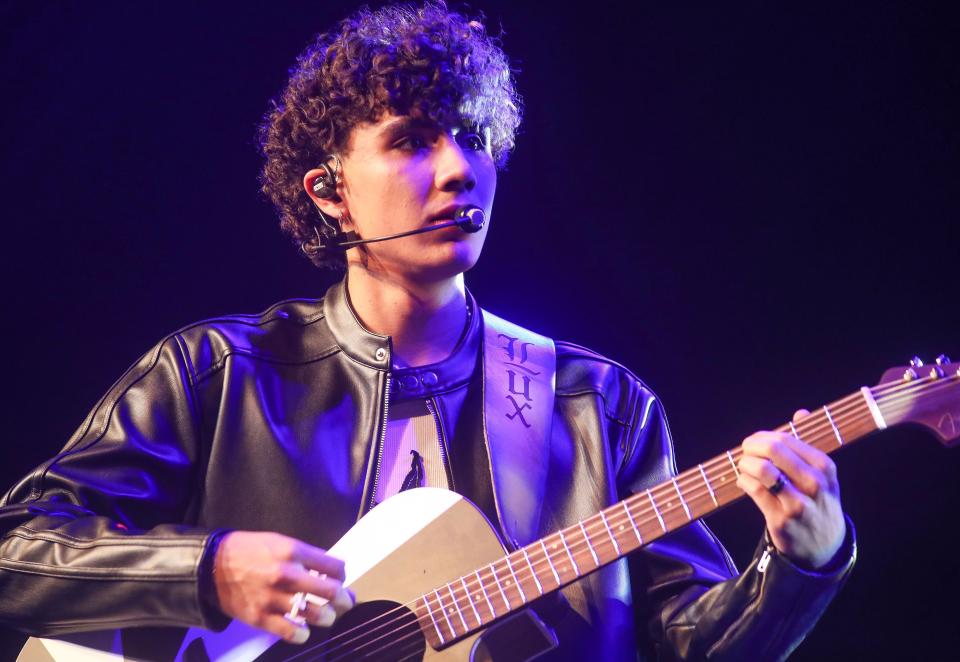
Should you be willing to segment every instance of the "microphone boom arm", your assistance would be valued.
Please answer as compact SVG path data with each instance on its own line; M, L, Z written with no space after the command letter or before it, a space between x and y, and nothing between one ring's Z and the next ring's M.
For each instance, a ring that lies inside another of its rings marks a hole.
M347 249L361 244L374 243L409 236L456 226L469 233L476 233L483 227L485 220L483 211L478 207L470 205L457 209L454 219L411 230L380 237L365 239L360 238L355 231L343 233L334 238L333 246L339 249Z

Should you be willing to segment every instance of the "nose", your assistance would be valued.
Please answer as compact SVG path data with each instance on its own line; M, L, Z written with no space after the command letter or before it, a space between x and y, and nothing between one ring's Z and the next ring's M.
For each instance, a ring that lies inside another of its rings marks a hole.
M473 190L477 183L473 165L464 150L452 135L447 133L440 138L436 155L437 160L436 173L436 180L437 188L444 191L460 192Z

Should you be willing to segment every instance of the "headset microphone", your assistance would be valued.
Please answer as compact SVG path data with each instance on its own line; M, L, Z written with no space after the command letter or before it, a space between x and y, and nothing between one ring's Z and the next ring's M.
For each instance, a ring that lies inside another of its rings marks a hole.
M478 207L471 205L466 205L457 210L454 217L454 222L464 231L468 233L475 233L482 229L485 221L485 216L483 211Z
M322 246L326 249L345 249L364 244L384 241L443 229L455 226L468 233L475 233L481 230L485 222L485 215L482 209L473 205L466 205L457 209L452 220L445 221L408 231L385 236L366 239L362 239L353 231L338 234Z
M301 248L305 253L314 254L322 250L342 250L364 244L384 241L444 229L455 225L467 233L476 233L482 229L485 221L485 215L482 209L474 205L466 205L458 208L455 212L452 220L433 224L412 230L381 237L362 239L353 231L344 233L320 211L320 215L324 226L322 230L314 226L317 237L317 244L312 246L306 242L301 243ZM335 170L325 160L318 166L323 172L312 181L312 191L318 198L339 202L340 198L337 192L337 173L340 167L339 159L334 155L336 162Z

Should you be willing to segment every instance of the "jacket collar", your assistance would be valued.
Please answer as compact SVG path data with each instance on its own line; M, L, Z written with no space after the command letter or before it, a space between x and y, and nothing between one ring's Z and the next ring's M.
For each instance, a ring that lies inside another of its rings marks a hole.
M390 337L370 332L361 324L350 303L346 287L346 278L328 288L323 300L323 308L327 323L338 345L345 354L355 361L374 369L386 371L390 369L392 349Z
M398 369L391 369L392 348L391 337L370 332L362 325L350 303L345 279L329 287L323 303L324 309L329 327L340 348L355 361L375 369L389 371L391 379L391 398L423 397L452 390L466 384L475 373L480 346L481 330L481 318L475 301L469 291L465 293L469 318L466 329L450 355L441 361L429 365Z
M395 369L391 373L391 397L397 399L427 397L456 389L468 383L475 373L480 349L481 333L480 315L473 297L466 292L468 319L466 327L455 347L449 356L441 361L423 366Z

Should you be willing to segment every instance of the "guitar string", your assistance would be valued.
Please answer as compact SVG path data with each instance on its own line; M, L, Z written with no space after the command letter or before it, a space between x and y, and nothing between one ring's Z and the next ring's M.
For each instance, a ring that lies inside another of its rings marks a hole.
M357 649L355 646L351 646L352 653L356 653L365 648L369 648L371 645L375 645L379 641L388 636L393 635L405 629L409 631L409 635L412 636L416 635L420 630L415 614L408 612L404 614L402 619L395 619L393 623L381 625L378 629L382 629L385 625L395 624L397 620L402 620L406 621L402 627L394 630L383 633L378 637L374 639L363 642L361 649ZM521 586L524 581L530 578L525 572L517 579L521 582ZM396 637L392 637L389 642L384 642L389 645L394 645L397 641ZM579 549L575 546L572 551L576 554L582 553L583 549ZM327 653L335 653L341 648L338 646L337 648L332 649ZM457 606L459 606L459 603L463 598L459 596L455 596L457 602ZM546 560L545 558L537 562L541 567ZM369 628L365 628L366 633L369 635L371 632ZM664 510L668 517L670 510ZM344 642L348 644L352 644L354 642ZM374 654L377 652L375 651L367 654ZM368 621L367 624L374 622L375 621ZM479 624L482 624L482 621L478 621ZM491 615L496 615L494 611ZM581 559L582 563L585 559ZM507 604L510 605L509 601ZM642 521L641 524L642 527Z
M410 621L407 626L412 626L415 630L413 634L419 636L421 635L417 634L421 632L418 624L419 622L415 613L410 613L408 620ZM455 606L459 607L459 601L462 599L454 596L456 602ZM542 565L542 563L548 559L545 555L543 559L537 563ZM694 499L699 498L705 498L705 495L693 496ZM829 438L829 435L824 428L825 437ZM478 620L478 626L483 625L482 621ZM849 420L845 420L841 425L845 424L849 422ZM525 576L523 579L525 580L530 578ZM496 616L495 612L492 612L491 615ZM456 631L452 633L456 636ZM381 639L384 635L383 635L377 639ZM677 508L673 508L672 510L677 510ZM578 550L578 552L582 552L582 550ZM522 586L522 580L520 580ZM551 593L554 589L551 589ZM807 432L809 435L809 430ZM442 602L440 604L442 607ZM369 645L369 641L368 643L367 645ZM668 512L670 511L665 511ZM468 596L463 596L466 597ZM479 595L478 598L479 600ZM391 633L386 633L389 634ZM461 636L463 635L458 635Z
M835 414L835 419L841 415L840 413L841 409L837 406L839 402L846 400L858 399L860 395L859 393L855 393L848 397L833 403ZM532 571L528 576L524 569L521 563L521 572L522 580L518 576L518 581L522 584L524 580L528 580L532 577L537 574L536 571ZM592 522L589 520L595 519L599 516L593 516L593 518L588 518L585 523L589 522L590 526L598 530L593 532L595 534L603 530L599 527L601 527L602 523L594 521ZM665 514L669 517L672 512L677 512L683 506L675 506L673 507L667 507L663 508L663 514ZM702 498L705 499L707 494L700 493L692 495L688 492L687 498L691 501ZM538 562L537 560L537 565L541 565L541 571L544 571L544 564L549 562L547 555L543 555L543 556ZM419 631L418 618L414 611L408 615L414 619L410 625L416 626ZM583 547L587 545L587 540L585 539L579 546L576 550L576 554L583 554L584 550ZM826 427L822 423L818 425L823 431L825 437L829 438L829 432L832 432L832 428L828 431ZM641 519L638 523L640 526L653 522L654 518L650 517L645 520ZM463 599L454 595L455 605L459 611L460 604L459 603ZM903 385L898 384L896 387L888 389L884 389L890 391L901 390L905 389ZM845 425L849 423L848 417L844 416L843 419L844 419L842 423L839 423L839 425ZM813 429L813 428L801 432L801 436L805 436L804 434L805 432L808 437ZM911 390L916 390L917 383L915 382L912 384L908 384L907 387L913 389ZM672 493L669 488L665 486L662 490ZM722 456L716 460L726 461L724 457ZM441 608L443 605L442 601L438 601L438 604ZM388 614L381 615L380 620L385 616L389 615L389 611ZM496 612L492 612L490 616L496 616ZM390 624L384 624L378 627L381 628ZM418 600L417 600L409 604L414 604L420 601ZM533 550L535 555L540 550ZM548 538L557 534L552 534L546 537ZM464 594L463 597L467 597L469 600L469 596ZM520 559L515 559L516 562L520 562ZM816 414L816 411L811 414L811 416ZM482 621L478 621L479 624L482 625ZM692 476L693 479L696 479L696 476ZM368 624L369 624L375 621L369 621ZM474 581L471 581L471 584L474 584ZM504 558L499 561L505 560ZM799 424L798 426L798 432L799 430ZM661 494L661 500L662 498L662 492ZM623 522L617 522L618 524ZM586 560L585 558L580 560ZM425 596L421 596L422 599ZM877 390L880 391L879 387ZM482 602L481 605L482 608Z
M827 448L829 449L833 446L832 439L833 425L830 425L830 429L828 430L826 425L821 424L817 426L806 426L809 428L804 430L805 436L810 437L811 431L815 434L820 434L819 438L811 440L811 443L817 444L820 443L826 443ZM838 427L844 427L851 424L851 422L866 422L869 420L866 416L860 416L858 421L856 416L852 418L846 415L840 416L838 414L836 424L837 422ZM589 536L591 538L598 533L601 533L602 538L606 538L602 535L604 528L608 527L608 523L601 523L595 515L591 520L587 520L586 523L594 530L593 535ZM530 557L535 559L536 563L535 564L540 566L540 571L545 572L543 565L546 561L549 565L550 561L550 557L549 553L544 553L540 559L536 559L537 554L541 551L535 547L529 551L531 551ZM688 489L687 499L691 504L695 504L696 501L701 499L706 500L706 496L702 491L698 490L696 494L691 494ZM891 410L903 408L900 406L892 406L894 405L901 405L903 398L894 399L892 405L890 399L889 399L883 403L890 413L894 413ZM679 514L679 509L683 506L676 507L665 506L667 507L663 507L663 516L669 519L674 514ZM618 517L607 518L613 521L614 525L618 530L622 531L622 527L618 525L622 524L622 520ZM582 545L578 545L574 550L577 554L581 555L581 562L587 561L583 552ZM941 390L950 387L950 383L941 383L936 385L936 390ZM652 523L653 518L641 519L639 523L641 527L648 523ZM453 605L459 609L462 598L458 596L454 596L455 605ZM531 577L525 576L526 572L524 571L520 580L521 584ZM911 386L909 390L920 390L919 386ZM619 509L615 507L614 514L619 516ZM834 406L835 412L840 412L835 402ZM664 487L664 490L671 494L672 497L669 487ZM615 534L611 534L608 529L608 535L615 539ZM895 389L887 389L890 390L904 390L902 386ZM491 616L496 616L496 612L491 612ZM540 575L535 570L533 575ZM683 517L680 517L682 524L687 523L682 521ZM478 624L482 624L482 621L478 620ZM616 557L622 556L622 554L617 554ZM479 593L476 598L479 602ZM692 478L696 480L695 473ZM551 592L556 588L550 588ZM442 606L442 600L439 604L442 608ZM693 518L688 516L688 520ZM863 435L857 435L857 438ZM661 499L663 493L661 490ZM519 562L520 562L520 559L515 559ZM523 566L521 561L521 563L521 569ZM583 540L586 544L586 539ZM604 544L602 542L598 544Z
M390 631L382 634L374 640L364 642L361 648L349 651L348 656L355 654L364 649L363 657L374 656L390 648L394 648L399 645L405 647L409 645L420 646L422 641L426 645L424 632L419 625L420 621L413 612L412 618L407 617L407 623ZM572 540L573 544L569 547L572 557L580 556L579 560L581 564L586 562L592 557L588 557L586 553L586 547L590 547L591 553L596 553L599 557L602 552L599 541L595 541L598 551L594 552L594 548L589 541L593 536L584 532L584 536L579 544ZM579 572L575 577L570 579L567 584L586 575L622 556L621 554L615 554L613 558L606 560L606 554L603 554L602 558L599 564L585 572ZM669 519L672 514L678 514L683 506L665 506L661 508L660 513L664 520ZM462 633L458 633L455 627L451 627L451 640L460 637L485 625L479 618L477 627L468 627L468 630ZM539 575L533 568L528 575L525 571L516 574L517 582L522 586L525 581ZM465 612L469 617L469 610L464 609L462 612L460 608L461 598L454 593L454 598L452 601L457 611L462 616ZM598 517L594 515L581 523L598 530L593 533L598 533L602 530L598 526L594 527L595 522L590 521ZM654 517L649 517L637 523L638 527L648 523L651 524L658 519ZM546 555L541 561L535 561L534 565L539 564L544 571L543 564L548 562ZM383 643L373 650L365 650L378 641ZM329 662L347 659L340 655L339 657L330 658ZM559 589L559 585L541 593L553 592ZM708 498L704 492L700 497L695 496L689 500L691 501L698 498ZM521 599L521 606L528 604L529 600ZM556 533L546 536L543 540L553 537ZM446 586L449 587L456 583L456 579ZM391 638L387 641L383 642L382 641L386 636ZM444 608L442 601L440 601L439 608ZM613 518L608 518L608 522L613 522ZM507 557L512 557L518 552L515 552ZM639 495L634 495L626 500L628 500ZM577 525L574 526L569 528L576 529ZM522 597L518 591L518 598ZM508 612L513 610L512 605ZM415 657L417 652L411 654ZM499 562L494 562L494 566ZM528 586L528 591L532 588ZM452 608L450 611L452 617ZM611 544L607 543L611 548Z
M528 580L532 577L537 575L538 573L531 568L531 572L528 576L524 569L521 563L521 572L522 580L518 576L518 580L522 587L523 581ZM589 522L591 527L598 530L593 532L595 534L603 530L601 527L601 525L605 527L601 522L597 522L594 520L599 516L593 516L593 518L589 518L585 522ZM409 614L408 620L413 619L408 625L413 627L418 631L420 631L419 622L417 615L413 612ZM822 423L818 425L822 430L824 438L829 440L832 430L832 425L829 431ZM668 517L672 512L676 512L683 506L665 507L662 514L666 514ZM536 564L541 566L541 571L544 571L544 564L549 562L548 555L545 554ZM691 496L688 492L688 500L692 501L698 499L706 499L706 494L701 493ZM454 605L457 609L459 613L460 603L462 598L456 596L456 592L454 592ZM833 403L835 414L835 421L840 415L839 413L841 409L836 405L843 400ZM583 553L582 547L588 544L587 538L584 538L583 543L579 546L581 547L575 551L579 554ZM839 425L846 425L850 423L849 417L845 416L843 418L843 422L837 424ZM641 520L640 524L642 525L648 522L652 523L653 518L648 518L645 520ZM861 394L853 394L846 399L855 399ZM899 386L893 389L887 389L892 391L895 390L903 390L903 386ZM812 429L805 430L806 436L808 436L814 428L810 428ZM482 620L478 619L478 627L483 625ZM443 607L442 601L438 601L438 606ZM917 390L916 385L912 385L911 388L913 390ZM491 612L491 616L495 617L497 616L495 612ZM539 553L539 550L533 549L534 554ZM463 597L470 599L468 595L464 594ZM669 487L663 488L669 493ZM457 636L463 636L461 635L456 635L455 629L452 633ZM514 559L519 563L521 559ZM385 624L380 626L381 628L389 624ZM386 635L382 635L377 639L379 639ZM551 592L556 589L552 587ZM817 414L814 411L811 415ZM476 596L479 602L479 595ZM479 612L475 615L479 617ZM457 587L457 592L459 591L459 587ZM420 601L418 600L411 604L418 602ZM467 611L467 615L469 616L469 611ZM800 436L804 436L802 432ZM475 582L471 581L471 585ZM861 418L866 419L866 416ZM387 635L391 634L388 631ZM555 533L550 535L556 535ZM586 560L585 558L580 560ZM589 521L593 519L594 521ZM533 558L533 555L530 556ZM588 538L592 536L588 536ZM546 536L549 538L550 536ZM482 601L481 606L482 608Z
M337 639L341 639L343 635L348 633L343 633L336 638L328 640L326 643L328 645L332 643ZM542 559L536 562L542 566L547 560L546 555ZM409 620L407 617L409 613L406 612L402 615L400 620ZM369 627L364 627L365 633L368 636L371 632ZM578 553L581 553L585 550L575 548L571 551ZM519 576L518 579L521 583L525 580L530 578L525 576L521 578ZM588 519L586 521L587 525L593 528L594 524ZM393 623L387 623L379 626L378 629L387 626L391 625ZM367 621L365 625L369 625L376 621ZM639 521L640 526L643 526L644 520ZM372 642L367 641L365 645L369 646ZM382 636L386 636L392 633L389 632ZM587 543L585 539L581 546ZM438 608L443 606L441 601ZM379 619L382 619L384 615L380 615ZM495 612L491 612L491 615L495 615ZM459 603L460 598L458 598L457 601ZM415 602L419 603L419 599ZM328 652L333 652L334 649ZM661 502L662 500L662 494L661 496ZM669 512L667 509L665 512ZM616 521L614 524L617 525ZM350 643L349 641L345 643ZM554 535L556 534L551 534Z
M851 424L851 420L856 422L869 420L870 417L862 414L854 414L850 409L862 409L863 405L856 401L862 398L862 394L858 392L852 394L833 403L834 413L834 423L838 426L845 426ZM585 557L586 548L590 546L589 538L606 530L609 524L613 524L620 530L624 530L618 527L627 522L627 518L622 515L616 513L611 517L607 517L607 522L605 525L598 514L584 520L584 524L596 530L591 534L587 534L580 543L575 543L570 549L573 556L582 555ZM833 432L832 426L827 423L812 421L813 426L809 425L812 422L806 417L796 424L795 424L801 437L805 436L816 435L822 435L825 439L829 439ZM926 385L921 382L926 380L919 379L912 382L905 383L898 383L894 386L885 388L884 384L874 388L874 396L884 397L886 393L892 393L898 391L906 390L915 391ZM512 560L519 564L520 572L516 574L518 583L522 586L524 581L528 581L539 574L532 566L529 573L524 569L524 565L519 558ZM532 565L540 565L540 572L545 572L550 562L550 558L549 554L543 554L539 560L535 560L535 555L542 550L533 549L529 557L531 561L535 561ZM415 600L405 605L396 608L376 618L366 622L363 626L368 626L374 623L378 620L382 620L390 614L411 605L416 605L422 599L427 599L427 596L421 596ZM419 633L420 630L420 617L416 615L415 607L408 612L404 612L404 619L410 621L407 626L414 626ZM462 613L460 603L464 597L472 601L466 591L459 591L457 586L453 591L454 597L454 606L458 612ZM674 506L662 506L660 515L666 519L675 514L679 515L679 511L683 509L682 504ZM688 503L700 499L707 499L709 493L698 489L696 493L691 492L688 487L686 498ZM655 517L648 517L637 521L637 518L632 518L634 523L638 528L650 524L659 519ZM709 461L702 465L706 471L709 464L714 464L728 462L728 458L724 454ZM692 481L700 482L696 475L697 471L689 470L674 478L688 478ZM664 497L664 492L672 495L672 480L669 485L661 485L651 489L659 489L661 493L660 495L661 501ZM339 643L348 644L352 642L342 642L338 641L344 636L350 633L350 630L334 638L326 641L316 647L317 648L323 647L335 641ZM506 557L500 559L492 564L494 567L492 572L496 571L496 564L506 560L510 563L508 559L518 552L514 552ZM399 619L395 619L391 622L381 624L374 629L381 629L389 626L395 623ZM947 378L939 377L934 379L939 383L949 381ZM543 538L543 540L557 535L557 531ZM377 639L394 634L396 631L386 633ZM479 621L477 628L485 624L479 619L474 619ZM342 647L338 646L327 652L331 653ZM443 608L443 602L439 599L438 604L439 608ZM371 632L368 627L364 627L366 634L370 634ZM452 627L452 633L456 636L463 636L456 634L456 629ZM619 503L611 507L619 511ZM470 585L475 585L478 583L471 578ZM819 410L810 413L810 417L816 415ZM491 617L498 617L496 612L491 612ZM706 472L709 474L716 467L712 467ZM815 444L818 439L807 443ZM461 593L462 597L457 597L457 592ZM628 501L634 497L629 497L624 501ZM448 585L452 587L456 580ZM740 450L736 448L731 454ZM551 588L550 592L556 590L556 588ZM801 433L801 427L806 428ZM364 645L369 645L376 639ZM690 522L695 518L689 517ZM470 610L466 610L468 617ZM581 561L586 561L586 558L582 558ZM885 405L891 404L885 401ZM901 396L899 400L905 399ZM575 581L575 578L568 581ZM949 386L949 384L944 384L944 386ZM522 601L525 605L527 601ZM611 542L607 544L612 546ZM481 607L484 607L481 601ZM479 612L475 616L479 616ZM302 651L305 653L309 651Z

